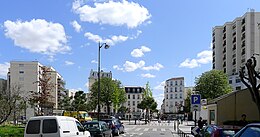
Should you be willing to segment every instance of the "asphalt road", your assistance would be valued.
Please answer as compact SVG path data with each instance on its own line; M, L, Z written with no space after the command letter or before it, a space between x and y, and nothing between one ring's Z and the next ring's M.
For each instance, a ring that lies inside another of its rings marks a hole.
M124 121L125 131L125 133L120 135L119 137L174 137L173 132L173 123L164 122L160 123L159 123L156 121L152 121L151 123L145 124L143 123L145 122L137 122L137 125L134 125L134 122L130 122Z

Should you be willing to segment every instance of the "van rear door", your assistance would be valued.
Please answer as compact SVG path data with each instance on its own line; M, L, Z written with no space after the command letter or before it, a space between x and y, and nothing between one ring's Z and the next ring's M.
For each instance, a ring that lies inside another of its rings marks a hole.
M30 120L27 124L25 133L25 137L39 137L40 133L41 134L40 132L41 120Z
M41 137L60 137L59 133L58 124L56 119L43 119L42 126L42 134L43 136Z

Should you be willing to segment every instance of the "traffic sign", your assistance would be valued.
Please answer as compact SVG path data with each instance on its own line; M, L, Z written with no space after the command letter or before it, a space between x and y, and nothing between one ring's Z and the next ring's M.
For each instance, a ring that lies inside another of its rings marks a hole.
M200 130L199 127L191 127L191 134L195 136L199 134Z
M191 111L201 111L201 96L197 94L195 95L191 95Z
M201 96L197 94L195 95L191 95L191 104L201 104Z

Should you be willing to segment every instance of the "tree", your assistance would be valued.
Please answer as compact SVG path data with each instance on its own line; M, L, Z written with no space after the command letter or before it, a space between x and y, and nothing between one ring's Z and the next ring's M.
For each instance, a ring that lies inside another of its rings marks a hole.
M260 97L259 92L260 84L257 84L257 82L260 78L260 74L256 72L255 68L257 63L255 58L254 56L249 59L248 59L246 64L244 65L246 66L241 68L240 72L239 70L239 75L241 80L246 86L249 90L252 98L252 101L257 105L259 116L259 120L260 118ZM247 77L245 74L245 67L247 68ZM245 81L246 79L247 81L247 82Z
M72 110L71 104L71 100L72 98L66 95L61 96L63 97L60 102L59 109L71 111L69 110ZM68 93L68 90L64 91L67 93Z
M157 107L157 103L154 99L153 97L148 97L144 98L138 105L137 103L137 108L144 110L146 110L146 115L145 120L146 122L146 119L150 117L149 114L150 109L152 111L150 112L155 112Z
M217 70L211 70L206 72L205 72L198 78L196 78L195 85L196 83L195 88L196 92L201 95L201 98L210 100L216 98L220 96L228 93L232 91L232 89L228 82L228 80L227 76L223 71Z
M54 85L51 80L52 79L51 74L51 72L53 72L51 68L44 66L42 66L41 69L42 70L38 72L40 73L39 81L34 82L37 83L40 87L40 88L39 92L35 91L31 91L31 96L30 100L29 100L31 104L36 106L38 110L39 111L35 112L36 114L37 115L47 115L44 113L49 113L50 109L53 109L54 103L52 100L54 98L51 94L52 91L54 87Z
M12 113L12 112L16 112L16 108L17 102L21 100L20 94L18 93L22 92L21 90L21 86L15 85L11 85L11 88L8 90L1 93L3 94L0 94L0 124L4 123ZM21 108L19 107L19 109L23 109Z
M190 111L191 106L191 102L190 104L191 100L190 101L192 90L190 89L188 89L187 94L187 98L185 100L184 112L188 113L192 111Z
M112 104L117 107L115 108L118 109L119 104L120 104L124 103L126 99L125 98L125 92L123 92L123 90L120 86L121 82L117 80L113 80L110 78L101 78L100 81L100 105L105 105L107 109L107 114L110 114L110 107ZM90 92L90 96L91 98L95 104L92 105L97 105L98 93L98 81L96 81L92 86ZM116 96L120 99L118 99L115 97L113 96Z
M83 92L85 91L77 91L75 94L74 98L71 104L73 110L76 111L84 111L82 110L86 111L87 109L87 105L86 101L87 103L86 93Z

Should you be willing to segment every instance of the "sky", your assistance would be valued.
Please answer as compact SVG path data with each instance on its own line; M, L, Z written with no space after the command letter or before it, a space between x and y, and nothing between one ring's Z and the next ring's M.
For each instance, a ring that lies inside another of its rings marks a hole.
M10 65L10 61L39 61L41 64L54 67L63 77L66 82L66 88L73 90L82 90L88 93L88 79L91 69L97 71L98 49L98 43L107 43L111 47L108 49L101 48L101 69L107 72L111 71L114 79L120 80L123 86L144 86L148 82L159 107L162 103L164 82L170 78L179 77L184 77L185 81L185 87L194 86L195 78L200 76L204 72L211 70L212 66L212 51L211 47L212 35L212 28L233 20L237 17L241 16L251 9L255 9L256 12L260 11L260 1L258 0L189 0L130 0L30 0L1 0L0 5L0 77L5 79Z

